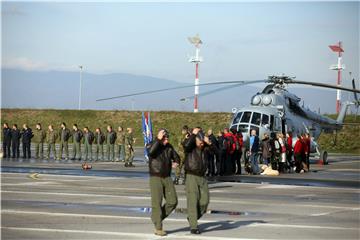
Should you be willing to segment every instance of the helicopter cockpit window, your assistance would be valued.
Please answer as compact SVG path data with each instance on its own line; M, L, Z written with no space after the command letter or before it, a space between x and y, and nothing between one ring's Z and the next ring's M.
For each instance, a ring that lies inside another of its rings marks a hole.
M238 130L242 132L243 133L247 133L249 128L249 126L244 124L240 124L238 128Z
M269 125L269 116L265 114L264 115L263 113L262 118L261 124L264 125Z
M237 114L233 121L233 124L238 124L241 118L243 112L241 112L237 113Z
M242 114L241 122L245 123L249 123L251 115L251 112L244 112L243 116Z
M251 123L256 125L260 125L261 118L261 114L257 112L254 112L252 116L252 118Z

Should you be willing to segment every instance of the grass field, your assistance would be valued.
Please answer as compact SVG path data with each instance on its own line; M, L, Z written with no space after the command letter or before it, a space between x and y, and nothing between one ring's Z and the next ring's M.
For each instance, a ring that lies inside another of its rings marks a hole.
M107 125L128 127L134 128L138 146L143 144L141 129L141 112L137 111L110 111L88 110L76 111L78 110L46 110L24 109L1 109L1 122L7 122L10 124L16 123L20 126L24 123L28 124L31 128L35 128L36 122L41 122L43 126L47 126L52 123L58 129L61 123L65 121L70 129L73 123L77 123L81 129L86 126L93 130L97 127L101 127L104 132ZM186 124L191 127L200 126L205 129L212 128L215 132L228 126L229 122L232 117L232 113L200 113L162 111L151 113L152 122L155 130L163 127L168 129L172 139L172 143L176 146L181 127ZM330 152L356 153L360 153L360 116L347 116L345 123L351 123L351 125L346 125L337 135L337 144L334 145L335 134L322 134L319 141L322 147ZM331 115L332 119L337 117L335 115Z

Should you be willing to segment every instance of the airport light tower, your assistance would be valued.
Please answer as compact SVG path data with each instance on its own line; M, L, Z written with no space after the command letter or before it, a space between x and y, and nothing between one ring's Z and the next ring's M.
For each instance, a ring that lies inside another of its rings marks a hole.
M199 63L203 61L202 57L199 56L200 50L200 46L202 43L202 42L198 34L194 37L189 37L188 39L190 43L194 45L196 49L196 53L195 56L190 58L188 62L195 63L195 86L194 95L195 93L194 100L194 113L197 113L198 111L198 104L199 86Z
M337 75L337 85L340 86L341 84L341 71L345 69L345 65L342 64L342 54L344 51L342 47L342 42L340 41L335 45L330 45L329 48L334 52L338 53L338 60L337 64L331 65L330 68L332 70L336 70L338 74ZM336 107L336 112L337 114L340 112L341 102L340 103L341 97L341 91L339 90L337 90Z

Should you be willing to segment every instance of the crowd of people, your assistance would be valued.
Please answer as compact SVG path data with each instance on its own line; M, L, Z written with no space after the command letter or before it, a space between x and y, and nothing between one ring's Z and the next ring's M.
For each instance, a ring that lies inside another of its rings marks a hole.
M20 131L17 124L13 124L11 129L7 123L3 123L3 134L2 138L3 144L3 158L20 158L20 141L22 144L22 158L31 158L31 144L35 145L35 159L73 160L96 161L121 161L125 162L125 167L133 167L135 137L133 137L133 128L127 128L126 131L119 125L117 131L113 130L112 126L108 125L104 133L99 127L93 132L87 127L80 129L77 124L73 124L71 131L63 121L57 131L53 125L49 125L46 130L42 127L41 123L37 123L33 131L26 123ZM71 139L73 152L70 159L69 146ZM56 148L56 142L59 142L59 149Z
M242 133L234 129L224 128L223 131L219 131L216 137L211 129L208 130L206 135L215 146L217 150L210 154L207 164L207 176L242 175L241 161L244 162L244 168L245 174L251 174L255 175L262 174L266 168L270 169L278 173L303 173L309 171L310 167L309 163L311 136L306 133L298 136L293 145L293 136L291 132L286 134L278 133L264 134L260 140L256 130L252 130L248 141L244 142ZM185 125L182 130L182 138L178 141L179 145L177 149L182 160L185 158L184 151L182 147L184 140L188 138L191 134L191 130ZM185 178L185 175L181 175L181 170L183 166L183 162L181 159L176 171L174 183L178 184L181 177Z

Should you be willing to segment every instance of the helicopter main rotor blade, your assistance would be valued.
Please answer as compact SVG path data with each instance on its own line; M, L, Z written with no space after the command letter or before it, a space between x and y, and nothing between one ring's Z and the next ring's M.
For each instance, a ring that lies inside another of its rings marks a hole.
M315 82L311 82L295 80L287 80L283 82L287 84L294 84L309 85L319 87L335 89L357 93L360 93L360 90L358 89L347 88L345 87L334 85L322 83ZM267 82L273 82L277 83L274 81L270 80Z
M202 93L199 94L198 97L202 97L215 93L227 90L233 88L245 85L258 83L262 83L265 81L261 80L258 80L260 81L243 82L235 84L229 86L225 86L220 88L215 89ZM180 99L180 101L190 100L196 98L194 97L196 96L193 95Z
M194 87L195 86L208 86L215 85L234 84L250 84L263 82L265 83L269 80L257 80L255 81L225 81L208 83L204 83L196 85L194 84L181 86L168 88L159 89L146 91L143 91L135 93L117 96L106 98L98 99L95 101L103 101L121 98L125 98L127 97L143 95L155 93L163 92L181 89Z

